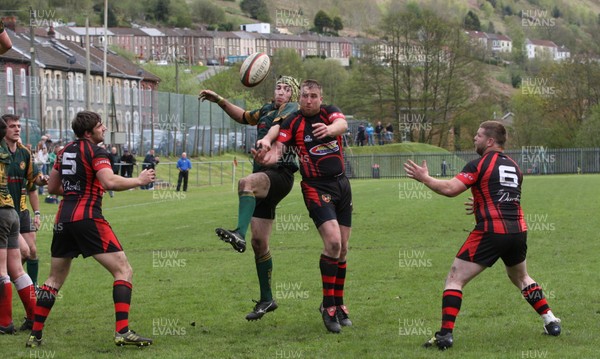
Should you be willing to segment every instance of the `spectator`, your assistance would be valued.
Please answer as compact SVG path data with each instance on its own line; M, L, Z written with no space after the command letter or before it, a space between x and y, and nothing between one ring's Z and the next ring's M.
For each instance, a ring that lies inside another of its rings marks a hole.
M365 126L361 123L358 128L356 139L356 142L358 146L364 146L365 136L365 130L366 132Z
M385 128L385 137L386 143L392 143L393 141L393 127L391 123L388 123Z
M38 150L35 162L36 166L37 165L39 172L45 175L47 175L48 152L47 147L43 146ZM42 185L38 186L38 194L41 195L44 193L44 187L45 186Z
M374 144L374 129L371 123L368 123L366 129L367 141L369 146L373 146Z
M136 165L136 160L134 156L127 150L126 149L120 159L121 165L121 176L128 178L132 177L133 170L133 166Z
M147 152L148 153L144 159L144 161L142 164L142 170L147 169L155 169L155 167L159 162L159 157L155 156L155 152L153 148ZM153 183L155 182L151 182L146 185L141 186L141 189L149 189L147 190L153 189Z
M446 162L445 159L444 159L441 164L441 175L442 177L446 177L447 175L447 167L448 167Z
M177 162L177 168L179 171L177 186L176 191L180 191L181 184L183 179L183 191L185 192L187 191L189 171L192 167L191 161L187 158L186 152L183 152L180 159Z
M375 132L377 139L378 145L383 145L384 143L383 135L384 129L383 125L382 125L380 120L379 122L378 120L377 125L375 128Z
M112 147L111 150L110 155L110 159L112 167L113 173L118 175L119 174L120 160L121 156L118 155L118 152L116 147Z

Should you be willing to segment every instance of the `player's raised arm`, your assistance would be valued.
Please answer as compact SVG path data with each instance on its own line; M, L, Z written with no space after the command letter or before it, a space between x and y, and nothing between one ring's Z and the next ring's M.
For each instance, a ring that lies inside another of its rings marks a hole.
M423 162L421 167L411 160L409 160L404 164L404 168L408 177L421 182L436 193L449 197L454 197L468 189L463 182L455 178L447 180L441 180L431 177L428 172L426 161Z
M244 120L244 114L245 110L231 103L226 99L221 96L215 92L211 90L205 89L200 92L199 96L199 100L204 101L206 100L215 103L221 107L232 119L239 123L244 124L248 124Z
M108 190L120 191L141 186L144 186L154 181L155 175L154 169L146 169L141 172L137 178L127 178L114 174L111 168L101 168L96 174L96 176L104 188Z

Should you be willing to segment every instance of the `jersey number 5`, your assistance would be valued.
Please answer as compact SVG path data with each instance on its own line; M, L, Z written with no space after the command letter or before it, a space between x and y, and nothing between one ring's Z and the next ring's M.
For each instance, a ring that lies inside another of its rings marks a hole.
M64 154L63 152L62 165L62 174L65 175L74 175L76 172L77 168L77 164L75 160L77 154L75 153L71 153L65 152Z
M504 186L511 187L518 187L518 177L516 169L514 166L508 166L502 165L497 168L499 168L500 184Z

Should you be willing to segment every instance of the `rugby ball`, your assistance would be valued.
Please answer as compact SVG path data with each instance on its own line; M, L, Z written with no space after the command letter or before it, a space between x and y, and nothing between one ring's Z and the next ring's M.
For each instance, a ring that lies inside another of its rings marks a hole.
M265 79L269 72L271 63L269 57L266 53L257 52L247 57L242 64L240 70L240 76L241 82L244 86L249 87L253 87L261 83Z

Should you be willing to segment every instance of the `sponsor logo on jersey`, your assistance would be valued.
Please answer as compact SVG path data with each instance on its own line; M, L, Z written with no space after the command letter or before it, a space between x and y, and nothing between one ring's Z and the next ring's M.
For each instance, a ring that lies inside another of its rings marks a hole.
M311 148L309 152L314 155L321 156L327 155L327 154L339 152L340 149L338 144L336 140L327 143L321 144Z
M469 173L467 173L461 172L460 175L464 177L470 181L474 181L474 177Z
M107 165L111 166L110 160L108 159L103 158L95 161L95 163L97 166L100 165Z
M304 142L311 142L314 140L308 135L306 135L304 139Z

